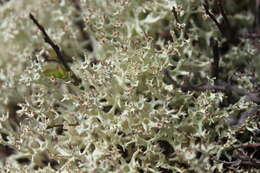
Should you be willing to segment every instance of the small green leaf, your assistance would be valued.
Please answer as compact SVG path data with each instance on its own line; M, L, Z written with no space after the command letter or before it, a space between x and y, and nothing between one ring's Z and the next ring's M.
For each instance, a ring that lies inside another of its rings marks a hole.
M59 78L59 79L63 79L65 80L69 78L69 72L67 72L63 66L59 64L57 65L53 68L54 67L50 67L45 70L43 71L45 72L43 72L45 76Z

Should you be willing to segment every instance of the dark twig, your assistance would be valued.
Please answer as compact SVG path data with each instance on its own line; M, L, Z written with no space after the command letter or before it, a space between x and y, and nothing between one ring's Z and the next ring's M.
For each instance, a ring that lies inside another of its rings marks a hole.
M243 89L237 87L230 84L226 83L223 82L218 85L209 85L211 84L198 85L196 86L188 82L188 81L182 85L178 84L175 80L173 80L168 69L164 69L163 72L163 73L167 79L174 87L182 89L184 91L209 91L222 92L228 94L232 94L240 96L240 97L245 96L246 96L247 100L250 101L254 102L258 104L260 103L260 98L258 94L259 93L250 93L246 91Z
M256 106L247 111L241 114L240 118L238 120L238 125L240 125L244 123L248 118L254 115L256 115L257 112L260 111L260 106Z
M44 57L45 62L54 62L58 63L60 62L56 59L53 59L49 58L49 56L44 52L42 55L43 59Z
M74 73L71 69L66 61L63 56L58 45L55 44L48 35L45 30L43 26L40 24L39 23L35 17L30 13L29 16L30 18L39 29L42 33L44 37L45 42L49 44L52 47L56 54L59 61L65 68L65 69L71 73L71 77L73 78L75 86L76 85L78 85L81 81Z
M227 165L234 166L244 165L245 166L252 166L258 168L260 168L260 160L250 158L248 155L247 157L243 156L246 158L242 159L238 159L234 161L219 161Z
M246 39L249 39L256 40L260 39L260 34L250 33L248 34L246 34L239 36L244 38Z
M173 19L175 19L176 23L180 23L176 10L174 6L172 7ZM173 27L172 30L173 28L174 33L177 38L181 35L180 34L178 31L177 27Z
M260 109L260 106L256 106L252 108L251 108L248 110L240 114L241 115L237 117L233 117L229 118L228 123L233 126L240 126L244 124L248 118L250 118L256 115L258 111L259 113Z
M232 160L234 160L235 161L230 161L218 160L226 165L235 166L250 166L258 168L260 168L260 161L258 158L257 154L259 151L260 143L255 143L253 144L244 144L237 147L232 147ZM249 149L251 150L248 150Z
M94 48L93 50L93 45L90 38L89 33L85 31L85 27L86 27L84 20L81 18L80 14L82 11L82 10L79 3L81 1L77 0L71 0L74 6L77 11L75 15L75 24L78 28L80 32L81 36L84 41L88 41L88 42L85 46L84 44L84 49L89 50L87 51L93 52Z
M62 124L57 124L55 125L47 126L47 129L59 127L59 128L63 128L65 126ZM75 123L73 124L68 124L68 126L79 126L79 123Z
M179 21L177 13L175 7L173 5L172 10L172 12L177 23L179 23Z
M226 38L229 43L233 45L236 45L241 42L240 41L237 36L237 32L232 28L228 19L224 11L223 5L222 4L222 0L218 0L218 4L220 11L220 12L222 16L224 21L224 25L221 25L217 20L215 16L210 12L209 7L208 0L205 0L205 3L203 5L205 9L207 15L211 16L210 17L214 22L217 26L223 37L224 36Z
M38 22L32 14L30 12L30 16L29 14L31 20L35 23L40 30L44 36L44 38L45 42L49 44L54 50L59 60L64 66L68 71L70 71L70 67L68 66L61 53L60 49L50 38L46 32L43 26L38 23Z
M260 0L254 0L256 1L255 8L255 19L254 23L256 32L260 32Z
M85 31L86 26L84 21L80 15L80 14L82 11L79 0L71 0L76 10L77 10L75 14L75 25L76 25L80 32L81 38L82 39L84 43L83 48L86 50L93 53L94 49L93 43L90 36L88 32ZM93 66L93 65L98 63L98 61L96 57L95 56L91 58L91 62L90 65Z
M205 0L205 3L203 5L205 9L207 15L209 15L209 16L214 22L216 24L222 35L226 37L225 34L224 30L220 23L219 23L215 17L209 10L209 5L207 0Z
M244 144L238 147L239 148L253 148L260 147L260 143L254 143L252 144Z
M254 155L256 150L252 153L250 151L250 153L245 150L245 148L239 147L234 150L233 155L236 159L240 160L242 162L238 165L252 166L258 168L260 168L260 160L259 160L255 158L254 159Z
M218 0L218 4L219 6L220 12L223 17L224 22L227 27L231 32L232 30L232 29L229 21L224 11L223 4L222 5L222 0Z
M227 32L225 32L225 35L229 42L234 45L237 45L240 41L238 37L237 33L234 29L233 26L232 28L228 19L224 10L223 4L222 0L218 0L218 4L220 11L220 12L222 16L224 21L224 25L225 29Z
M212 70L212 77L216 79L214 81L216 85L219 77L219 63L220 57L218 43L216 40L212 39L211 42L212 47L213 51L213 55Z
M168 69L164 69L163 74L164 72L164 74L171 83L172 84L177 88L179 88L183 90L184 91L205 91L210 90L222 92L225 92L227 87L229 86L222 86L218 85L220 86L210 85L206 84L206 85L195 86L187 81L185 84L181 85L179 85L175 80L174 81L170 75L170 73Z

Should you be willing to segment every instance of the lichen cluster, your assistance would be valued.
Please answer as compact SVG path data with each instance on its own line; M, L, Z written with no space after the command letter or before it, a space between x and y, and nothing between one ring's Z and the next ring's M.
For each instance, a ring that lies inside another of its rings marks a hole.
M236 90L230 93L213 90L194 89L187 82L198 86L206 83L213 86L215 78L211 76L211 67L213 59L211 44L213 36L220 44L225 41L215 24L206 14L201 1L137 0L25 0L18 1L12 0L0 6L0 38L1 42L0 55L0 135L0 157L3 171L12 172L119 172L209 172L238 171L245 172L244 168L225 163L233 161L236 146L247 143L257 143L257 133L259 123L254 115L259 114L259 97L248 91L255 91L256 84L259 79L257 72L253 74L259 66L259 51L248 39L244 39L240 45L232 45L221 52L219 81L227 81L238 88L243 88L247 93ZM42 25L50 37L60 48L71 71L64 68L51 46L45 41L41 32L29 17L29 13L33 14ZM241 12L237 6L231 9L225 9L234 13L232 26L241 25L237 32L244 33L253 20L253 14L249 12ZM258 108L247 120L240 120L241 124L234 122L236 117L256 107ZM80 83L74 84L71 72L80 79Z

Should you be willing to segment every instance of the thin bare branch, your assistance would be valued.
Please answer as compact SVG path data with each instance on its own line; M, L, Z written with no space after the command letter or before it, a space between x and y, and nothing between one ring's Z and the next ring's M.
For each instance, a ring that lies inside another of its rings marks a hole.
M74 73L69 66L67 62L64 58L60 50L59 46L54 43L50 37L49 37L44 28L37 20L33 15L33 14L30 13L29 16L30 18L39 29L42 33L44 37L45 42L49 44L55 52L59 61L65 68L65 69L71 73L71 77L72 77L74 81L73 83L76 85L78 85L81 81Z
M163 72L163 73L167 78L167 79L174 87L182 89L184 91L198 91L202 92L205 91L209 91L222 92L228 94L233 94L241 97L244 96L246 97L248 101L250 101L254 102L258 104L260 103L260 95L259 97L258 93L252 93L248 92L245 90L224 82L223 82L218 85L209 85L211 84L198 85L196 86L192 84L188 81L186 82L182 85L178 84L175 80L173 80L168 69L164 69Z
M172 10L172 12L177 23L179 23L179 21L177 13L175 7L173 5Z
M82 11L80 4L79 5L80 1L78 0L71 0L74 6L77 11L75 15L75 24L78 28L80 32L81 36L84 41L88 41L90 43L87 43L84 47L84 49L89 50L87 51L93 52L94 48L93 47L93 43L92 43L88 32L85 31L86 26L84 21L80 15L80 14Z
M47 129L59 127L59 128L63 128L64 126L64 124L54 124L56 125L47 126ZM68 126L79 126L79 123L74 123L72 124L68 124Z
M218 0L218 3L221 15L223 16L223 21L224 19L225 24L229 30L232 30L230 23L224 11L224 9L223 5L222 0Z
M218 43L216 40L212 39L211 42L212 47L213 51L213 57L212 68L211 72L212 70L212 77L216 79L214 81L216 85L219 77L219 63L220 57Z
M205 3L203 5L205 9L207 15L209 15L209 16L214 22L216 24L222 35L226 37L225 34L223 27L221 25L217 20L214 15L210 12L209 7L208 1L206 0L205 1Z

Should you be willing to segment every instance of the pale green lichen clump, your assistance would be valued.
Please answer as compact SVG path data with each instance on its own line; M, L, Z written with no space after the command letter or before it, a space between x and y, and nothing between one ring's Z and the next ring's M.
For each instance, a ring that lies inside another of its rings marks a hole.
M175 24L172 12L172 6L178 7L178 14L186 19L191 16L184 16L187 4L165 0L148 1L136 0L83 0L79 3L81 11L75 9L72 0L23 0L19 1L11 0L0 7L0 37L1 41L0 56L0 76L1 146L8 146L15 150L9 157L0 156L2 161L2 171L13 172L101 172L162 172L166 171L179 172L222 172L223 162L219 161L222 154L226 149L236 144L237 140L234 136L235 130L227 123L227 118L241 110L246 110L257 104L242 97L232 104L223 108L219 108L225 97L224 93L206 91L206 92L184 91L171 85L165 78L163 71L171 67L175 67L171 72L172 78L181 84L184 78L193 78L195 83L206 82L213 84L213 79L209 76L211 50L202 51L193 47L192 40L198 36L194 35L186 39L184 35L178 38L169 27ZM50 58L56 59L55 54L50 46L43 40L43 36L39 30L29 18L31 12L45 28L48 34L64 53L73 59L69 64L72 70L81 80L80 85L74 85L70 78L70 74L57 62L44 60L44 53L48 54ZM254 58L255 51L248 52L244 55L238 54L249 47L243 47L243 49L233 51L225 56L235 55L233 63L239 63L238 56L242 56L246 58ZM74 22L80 18L85 22L85 30L90 36L89 40L80 40L80 30ZM171 31L170 36L175 41L167 43L157 34L168 27ZM218 36L217 31L204 28L205 36L205 46L209 45L209 36ZM253 87L245 76L238 85L249 90ZM84 49L84 45L91 43L94 51ZM185 26L181 21L178 25L180 34ZM221 64L227 68L232 67L232 61ZM256 124L249 122L250 129L255 128ZM193 32L199 34L196 27ZM74 14L79 14L77 19Z

